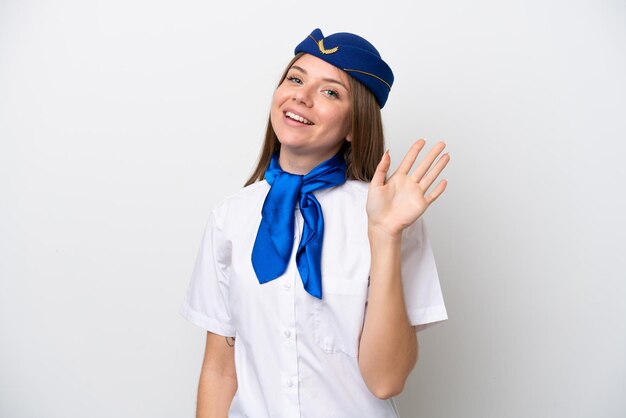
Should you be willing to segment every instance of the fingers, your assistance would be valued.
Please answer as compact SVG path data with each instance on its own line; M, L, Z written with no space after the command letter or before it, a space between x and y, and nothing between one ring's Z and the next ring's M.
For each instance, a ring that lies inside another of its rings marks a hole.
M387 174L390 167L390 157L388 149L383 155L381 159L371 180L371 184L375 186L384 186Z
M396 170L396 171L407 175L411 169L419 153L425 145L425 139L420 139L414 143L409 150Z
M432 192L425 196L425 199L428 205L429 205L433 202L442 194L445 189L447 185L447 181L446 179L442 179L433 190Z
M425 174L419 182L420 187L425 191L428 190L433 183L448 163L450 159L449 153L444 153L438 160L435 164L433 168Z
M411 175L411 176L416 182L420 182L425 174L431 166L434 161L441 152L442 152L446 145L444 141L440 141L430 150L426 156Z

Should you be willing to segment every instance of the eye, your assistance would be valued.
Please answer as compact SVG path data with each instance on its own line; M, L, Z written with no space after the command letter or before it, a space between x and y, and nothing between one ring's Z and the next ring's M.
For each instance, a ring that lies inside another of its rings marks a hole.
M287 80L293 82L297 84L302 84L302 80L296 76L291 75L286 77Z
M335 90L330 89L326 89L322 91L327 95L334 98L339 98L339 93Z

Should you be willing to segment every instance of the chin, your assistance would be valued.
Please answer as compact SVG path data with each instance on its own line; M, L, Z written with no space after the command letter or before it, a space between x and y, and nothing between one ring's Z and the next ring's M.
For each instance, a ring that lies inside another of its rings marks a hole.
M299 144L297 141L283 141L279 140L279 141L281 145L281 149L285 149L294 154L303 154L310 153L312 150L304 144L300 142Z
M283 146L294 148L301 148L307 146L307 142L306 138L299 137L299 136L292 133L284 133L274 131L279 143Z

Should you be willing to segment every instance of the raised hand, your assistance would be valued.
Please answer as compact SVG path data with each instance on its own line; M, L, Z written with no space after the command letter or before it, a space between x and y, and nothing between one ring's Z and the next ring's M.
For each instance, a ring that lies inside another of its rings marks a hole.
M410 171L425 143L424 139L420 139L413 144L394 173L387 180L387 174L390 167L390 157L388 151L384 154L378 165L369 187L368 196L366 207L369 227L381 230L395 236L399 235L403 230L417 220L436 199L443 193L447 184L446 180L440 180L430 193L427 192L449 161L450 159L448 152L440 156L445 147L445 142L440 142L434 145L412 173Z

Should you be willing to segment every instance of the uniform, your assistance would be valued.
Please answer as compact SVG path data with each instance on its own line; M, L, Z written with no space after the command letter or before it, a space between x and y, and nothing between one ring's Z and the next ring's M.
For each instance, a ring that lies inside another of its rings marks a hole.
M250 258L261 217L261 210L270 186L265 180L248 186L221 202L211 213L181 312L185 318L204 329L220 335L235 337L235 363L239 387L231 405L229 417L397 417L393 400L380 400L368 391L359 370L357 359L359 339L367 309L370 257L365 206L369 183L350 179L342 185L313 192L323 209L324 235L321 263L323 299L314 298L304 290L295 262L295 248L284 274L272 281L260 285L255 275ZM420 218L403 232L401 269L408 318L420 330L447 317L434 259L423 220ZM298 247L303 220L296 206L294 248Z

